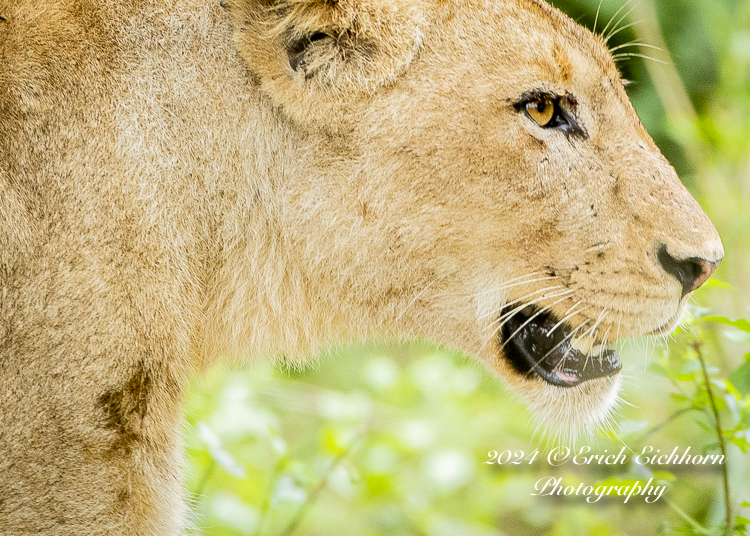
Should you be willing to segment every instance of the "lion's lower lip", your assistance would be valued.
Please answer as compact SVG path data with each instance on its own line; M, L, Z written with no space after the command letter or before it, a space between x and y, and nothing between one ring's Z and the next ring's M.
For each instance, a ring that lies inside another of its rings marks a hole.
M585 381L615 375L623 367L618 354L615 350L605 350L595 356L581 352L572 346L569 327L564 324L557 326L558 322L551 314L541 314L532 307L526 307L513 315L506 321L501 332L501 343L506 357L520 373L528 374L533 372L546 382L560 387L573 387Z

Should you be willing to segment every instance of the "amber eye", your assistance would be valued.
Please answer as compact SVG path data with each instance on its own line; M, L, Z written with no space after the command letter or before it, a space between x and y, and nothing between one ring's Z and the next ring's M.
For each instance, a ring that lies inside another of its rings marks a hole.
M556 102L550 96L543 96L535 100L525 103L525 109L530 118L536 122L541 127L545 127L549 126L555 116Z

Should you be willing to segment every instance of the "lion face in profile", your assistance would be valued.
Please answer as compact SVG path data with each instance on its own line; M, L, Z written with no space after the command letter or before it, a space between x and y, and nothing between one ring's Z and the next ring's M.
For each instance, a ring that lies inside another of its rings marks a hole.
M717 232L647 134L634 111L604 41L540 1L472 2L434 6L427 2L315 2L290 0L265 10L234 10L237 46L270 104L299 134L305 157L294 174L301 185L293 200L302 208L293 229L315 229L317 236L305 249L311 272L332 283L338 297L351 306L351 317L374 331L399 334L421 333L479 355L486 366L505 380L542 420L571 430L602 422L616 401L622 365L613 344L626 337L667 334L679 321L689 294L709 277L724 254ZM293 240L310 243L307 232L297 232Z

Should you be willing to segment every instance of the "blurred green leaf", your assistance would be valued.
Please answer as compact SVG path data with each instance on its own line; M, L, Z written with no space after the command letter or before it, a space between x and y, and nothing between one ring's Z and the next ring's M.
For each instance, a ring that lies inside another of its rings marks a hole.
M729 378L732 384L742 396L750 395L750 360L746 360L743 364L730 375Z
M257 510L253 507L245 503L239 498L233 495L227 493L219 492L211 499L209 508L212 514L224 525L231 528L241 534L248 536L254 534L260 520L260 516Z
M707 288L719 288L732 290L735 288L731 284L714 278L711 278L703 285Z
M725 330L721 333L727 340L738 343L745 344L750 343L750 333L742 331L734 330Z
M276 504L288 502L299 504L304 502L307 498L307 494L306 490L300 487L291 476L286 474L280 476L276 481L272 496L272 503Z
M732 326L745 332L750 333L750 321L743 319L739 319L733 320L726 317L720 316L711 316L705 317L702 320L709 322L713 322Z
M230 453L223 448L221 440L204 422L197 425L199 435L207 447L209 453L214 461L228 473L237 478L243 478L245 475L245 470L234 458Z
M669 482L673 482L678 478L673 474L664 470L653 471L653 478L658 481Z

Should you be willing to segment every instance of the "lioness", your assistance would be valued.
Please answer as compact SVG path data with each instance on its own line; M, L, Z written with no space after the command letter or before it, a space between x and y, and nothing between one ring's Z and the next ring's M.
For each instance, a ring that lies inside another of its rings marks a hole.
M621 364L612 344L621 337L667 333L678 322L688 295L708 278L724 254L719 235L641 126L603 41L540 0L120 0L0 0L0 534L180 535L186 517L180 480L180 393L191 371L208 368L221 356L303 356L332 340L419 334L476 355L544 419L570 429L600 423L617 399Z

